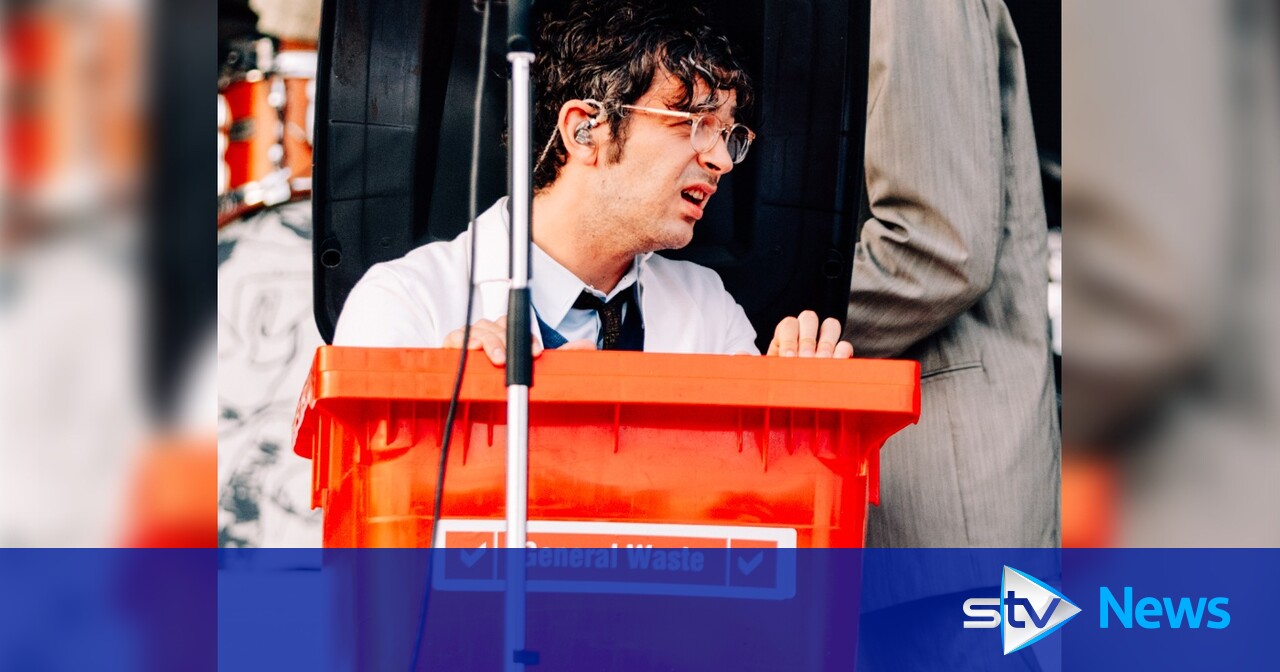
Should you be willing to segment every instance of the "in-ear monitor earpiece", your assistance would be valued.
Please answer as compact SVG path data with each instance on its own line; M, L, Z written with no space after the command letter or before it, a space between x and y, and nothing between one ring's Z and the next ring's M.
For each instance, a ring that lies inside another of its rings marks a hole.
M597 112L594 117L580 123L575 130L575 141L580 144L587 145L593 144L590 134L590 130L595 127L605 119L605 109L603 104L596 100L592 99L583 99L584 102L596 108Z
M587 145L592 144L590 130L597 125L597 121L593 119L581 122L577 127L575 133L575 141L580 144Z

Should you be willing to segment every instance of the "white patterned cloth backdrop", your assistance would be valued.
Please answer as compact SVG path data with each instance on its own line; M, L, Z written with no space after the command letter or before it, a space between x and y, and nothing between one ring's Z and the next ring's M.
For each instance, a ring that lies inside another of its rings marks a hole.
M292 452L291 429L294 409L316 348L323 344L312 315L311 201L303 201L271 208L221 228L218 235L218 423L219 545L223 547L318 547L321 542L321 513L310 509L310 462Z

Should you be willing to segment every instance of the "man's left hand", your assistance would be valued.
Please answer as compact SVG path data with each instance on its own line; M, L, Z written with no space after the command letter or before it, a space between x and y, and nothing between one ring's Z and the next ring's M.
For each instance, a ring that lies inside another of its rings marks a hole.
M766 356L845 359L853 357L853 346L848 342L839 340L843 325L834 318L828 318L822 322L820 330L818 315L813 311L804 311L797 317L786 317L778 324Z

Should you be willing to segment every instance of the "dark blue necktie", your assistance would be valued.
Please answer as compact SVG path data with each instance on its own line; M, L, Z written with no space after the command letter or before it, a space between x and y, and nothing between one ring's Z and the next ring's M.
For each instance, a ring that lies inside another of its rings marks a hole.
M602 350L619 350L642 351L644 344L644 332L643 325L634 296L634 284L622 290L612 299L607 302L584 290L574 303L573 308L583 310L595 310L601 319L601 332ZM565 344L568 340L544 322L535 311L544 346L548 349L555 349ZM631 305L624 319L623 306Z
M619 349L619 343L622 334L623 314L623 307L630 299L632 285L618 293L614 298L606 302L586 290L582 292L575 302L573 308L583 310L593 310L598 313L601 324L601 333L602 349L607 350Z

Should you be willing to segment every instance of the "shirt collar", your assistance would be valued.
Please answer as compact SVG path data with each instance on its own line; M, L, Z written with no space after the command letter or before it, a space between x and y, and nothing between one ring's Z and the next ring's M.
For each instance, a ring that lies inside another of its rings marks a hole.
M642 255L634 262L610 293L606 295L588 286L576 276L535 244L531 256L533 279L530 286L531 298L540 318L553 329L559 326L583 290L587 289L607 301L636 282L638 277L638 263L648 256Z
M535 244L531 245L532 251L530 261L533 279L530 285L531 300L540 318L552 328L557 328L566 316L583 289L591 289L575 275ZM656 253L647 252L636 256L634 261L612 291L602 299L609 300L623 290L639 281L641 267ZM503 228L509 233L510 227L507 197L503 197L493 206L500 214ZM599 297L600 291L593 291Z

